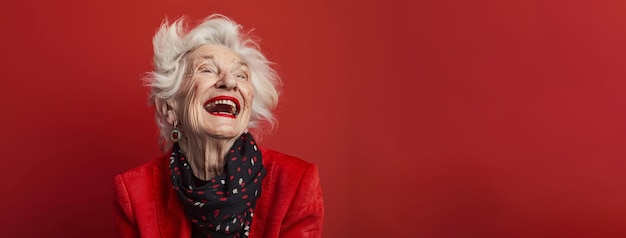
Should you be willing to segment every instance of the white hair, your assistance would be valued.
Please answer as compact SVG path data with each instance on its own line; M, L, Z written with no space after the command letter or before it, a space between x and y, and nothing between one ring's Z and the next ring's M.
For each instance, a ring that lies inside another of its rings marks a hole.
M241 26L223 15L213 14L204 19L199 25L188 31L184 16L170 24L165 19L153 38L154 54L154 71L149 72L144 79L145 83L151 88L150 97L151 104L157 101L164 102L176 96L181 88L182 82L185 78L186 71L191 62L187 62L186 55L203 45L220 45L228 48L241 57L248 66L250 71L250 80L255 94L252 105L250 122L248 128L256 128L262 124L267 124L272 128L276 122L271 110L278 104L278 92L281 82L276 72L270 67L270 63L260 51L260 47L248 34L243 32ZM155 104L155 119L160 132L160 143L164 151L168 151L172 144L169 138L173 127L164 119L168 109Z

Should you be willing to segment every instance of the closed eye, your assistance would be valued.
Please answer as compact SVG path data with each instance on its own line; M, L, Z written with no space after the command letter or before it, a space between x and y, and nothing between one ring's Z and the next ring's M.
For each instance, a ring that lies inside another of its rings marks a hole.
M200 69L199 67L199 72L204 73L215 73L216 71L210 68L206 67L201 67Z
M243 74L237 74L235 75L237 78L244 79L248 79L247 75Z

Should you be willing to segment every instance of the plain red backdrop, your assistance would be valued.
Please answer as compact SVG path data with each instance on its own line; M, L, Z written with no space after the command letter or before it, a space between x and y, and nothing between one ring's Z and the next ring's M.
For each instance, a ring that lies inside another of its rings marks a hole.
M147 89L141 86L141 74L151 69L151 37L164 17L174 19L186 14L194 23L211 13L227 14L262 39L261 48L276 65L286 85L277 112L279 129L263 138L260 144L318 164L326 203L325 237L626 237L626 97L626 1L475 0L373 1L199 0L134 0L54 1L12 0L3 2L0 12L0 41L2 156L0 211L0 237L113 237L112 177L159 155L152 111L147 105Z

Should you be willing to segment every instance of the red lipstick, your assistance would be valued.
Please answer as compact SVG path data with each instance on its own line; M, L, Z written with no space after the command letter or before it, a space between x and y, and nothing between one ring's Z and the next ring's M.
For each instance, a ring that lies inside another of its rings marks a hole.
M239 113L240 109L240 104L238 100L234 97L228 96L217 96L206 101L203 105L206 111L210 113L211 115L228 117L232 118L236 118Z

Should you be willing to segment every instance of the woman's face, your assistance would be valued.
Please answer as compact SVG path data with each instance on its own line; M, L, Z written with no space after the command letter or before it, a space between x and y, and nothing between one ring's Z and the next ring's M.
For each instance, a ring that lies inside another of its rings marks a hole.
M182 100L183 109L180 113L181 127L188 133L222 139L230 139L238 136L246 130L250 119L253 96L253 90L250 80L250 73L247 66L240 57L228 48L216 45L203 45L189 55L191 66L188 76L183 84L183 96Z

